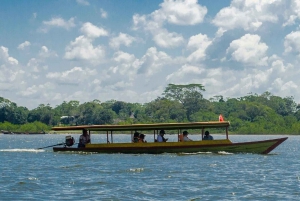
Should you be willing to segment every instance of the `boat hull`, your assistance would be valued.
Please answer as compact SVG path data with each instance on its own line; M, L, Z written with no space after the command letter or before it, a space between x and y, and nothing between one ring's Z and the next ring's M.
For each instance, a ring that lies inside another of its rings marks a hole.
M86 148L64 147L53 147L53 151L58 152L64 152L68 151L83 152L110 153L138 154L150 154L173 153L185 153L206 152L219 153L217 152L241 153L268 154L279 145L287 139L287 137L281 138L268 140L249 142L232 143L230 140L217 140L201 141L179 142L153 143L122 143L100 144L87 144Z

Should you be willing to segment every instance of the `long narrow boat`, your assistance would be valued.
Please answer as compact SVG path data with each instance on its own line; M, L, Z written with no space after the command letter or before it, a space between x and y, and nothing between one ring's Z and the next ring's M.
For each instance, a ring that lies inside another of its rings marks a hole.
M53 147L53 151L58 152L69 151L73 151L105 153L118 153L133 154L144 153L149 154L172 153L185 153L206 152L219 153L217 152L243 153L268 154L279 145L287 139L287 137L281 138L258 141L232 143L228 137L228 129L230 125L229 121L216 122L215 120L210 122L175 123L149 124L116 125L85 125L79 126L57 127L53 127L52 130L57 131L63 131L88 130L90 134L93 131L106 132L107 142L103 143L89 143L83 148L72 147L73 143L67 143L63 146ZM224 139L208 140L181 142L155 142L156 135L158 134L159 130L176 130L178 134L178 140L182 130L200 130L200 135L204 136L204 130L214 129L224 130L225 134ZM154 137L153 142L141 143L113 143L113 131L132 131L130 133L144 131L153 131L153 135Z

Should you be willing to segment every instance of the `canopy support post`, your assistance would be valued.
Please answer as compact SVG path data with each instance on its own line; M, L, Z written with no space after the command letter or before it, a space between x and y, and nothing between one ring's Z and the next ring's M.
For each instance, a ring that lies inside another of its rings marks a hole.
M107 143L109 143L108 134L108 130L107 133Z
M113 143L113 133L112 135L113 132L111 130L111 143Z
M228 136L228 127L226 127L226 139L228 140L229 139Z

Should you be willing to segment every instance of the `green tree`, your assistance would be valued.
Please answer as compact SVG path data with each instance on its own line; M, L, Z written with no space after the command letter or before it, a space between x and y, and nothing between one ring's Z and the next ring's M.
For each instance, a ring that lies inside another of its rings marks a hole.
M163 95L168 99L178 101L181 103L186 111L187 116L190 121L190 119L191 114L192 114L199 111L204 104L206 103L203 99L202 91L205 91L204 86L201 84L193 84L181 85L169 84L164 91ZM202 108L206 108L204 107L202 107Z

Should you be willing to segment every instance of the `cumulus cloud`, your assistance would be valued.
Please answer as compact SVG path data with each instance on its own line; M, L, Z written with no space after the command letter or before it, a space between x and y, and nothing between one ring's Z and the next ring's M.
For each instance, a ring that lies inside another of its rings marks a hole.
M300 2L297 0L292 0L288 1L285 1L287 5L286 4L285 18L286 20L283 26L290 26L295 24L296 20L299 20L300 18Z
M187 49L194 51L188 56L187 60L190 62L196 62L202 60L204 60L206 56L205 50L212 44L212 40L207 37L209 36L201 34L198 34L191 37L190 38L187 45Z
M159 71L163 70L163 66L164 67L172 62L172 58L167 54L165 52L159 51L154 47L152 47L148 49L146 53L140 60L140 66L138 72L138 73L143 74L147 74L145 75L150 76L154 74L159 72Z
M84 35L90 38L97 38L101 36L108 36L108 32L104 29L100 27L100 28L96 26L89 22L85 22L87 23L84 23L80 30Z
M95 65L103 62L103 61L105 57L105 48L100 45L96 46L93 45L93 41L97 38L101 36L107 36L108 32L104 29L96 26L88 22L84 23L80 30L85 34L76 38L75 41L71 41L69 45L66 47L66 51L64 57L65 59L72 60L84 60Z
M112 48L116 49L120 49L118 48L122 45L126 45L124 46L129 47L135 40L135 38L127 34L120 32L118 36L116 37L111 38L109 44Z
M114 65L109 68L107 78L111 79L111 76L118 74L122 76L124 80L126 78L131 81L135 78L137 70L138 70L140 64L137 58L132 54L127 53L122 51L117 51L114 55L113 57ZM119 80L119 77L117 77L117 80Z
M57 81L59 83L74 84L78 85L80 83L84 83L91 78L89 77L98 73L97 72L95 69L94 69L78 67L75 67L71 69L66 71L60 72L51 72L46 75L47 78Z
M181 0L165 0L161 5L160 3L161 8L155 11L148 15L143 15L135 14L133 17L133 29L135 30L142 29L151 33L156 44L161 47L166 48L172 48L183 44L184 39L181 35L175 32L170 33L163 25L167 23L179 25L195 25L203 22L204 16L206 15L207 11L206 7L200 6L197 2L197 0L191 0L187 1Z
M98 64L102 62L105 56L105 48L99 45L94 47L92 43L93 40L84 36L79 36L66 47L66 50L64 58L70 60L84 60L89 62L93 64Z
M183 36L174 32L171 33L169 32L165 29L161 29L160 32L154 35L153 39L158 46L165 48L170 48L180 46L182 43L183 45L184 40Z
M22 50L26 47L30 46L32 44L28 41L26 41L22 43L18 46L18 49Z
M294 52L299 55L300 53L300 31L294 31L296 32L291 32L291 33L285 36L284 41L285 53L289 53Z
M19 63L17 59L14 58L9 56L8 52L8 48L4 47L5 46L0 46L0 61L4 62L4 64L14 65L18 65L18 63Z
M39 52L39 56L44 58L53 57L57 57L58 55L57 56L56 52L53 51L48 49L46 46L42 46Z
M268 46L264 43L260 41L260 36L256 35L247 34L243 35L240 39L234 40L230 43L230 46L226 49L227 54L231 54L231 58L236 61L246 64L253 65L267 65L267 61L266 52L268 50Z
M207 13L207 8L202 6L197 3L197 0L165 0L164 2L160 4L161 8L161 9L156 12L153 13L154 17L152 18L154 18L159 15L162 15L164 19L168 22L172 24L183 25L194 25L203 22L204 17Z
M172 73L168 75L166 80L170 82L174 82L183 81L188 77L189 77L189 81L191 77L188 76L198 76L205 72L205 69L200 67L189 65L185 64L179 69L173 73Z
M212 21L213 24L219 28L217 32L217 36L221 36L224 32L238 28L240 28L249 31L256 31L260 27L261 27L263 23L268 22L274 23L278 21L278 14L282 12L280 9L280 5L282 5L282 1L280 0L261 1L245 0L233 0L229 6L224 8L220 10Z
M20 68L18 60L10 56L8 48L4 47L5 46L0 46L0 91L12 91L16 90L16 88L20 85L15 83L20 83L20 81L25 73L25 71Z
M63 28L67 30L71 29L71 28L75 27L75 18L71 18L67 21L60 17L53 17L51 20L47 21L43 21L43 28L42 26L39 30L42 32L47 33L51 28L60 27L58 28Z

